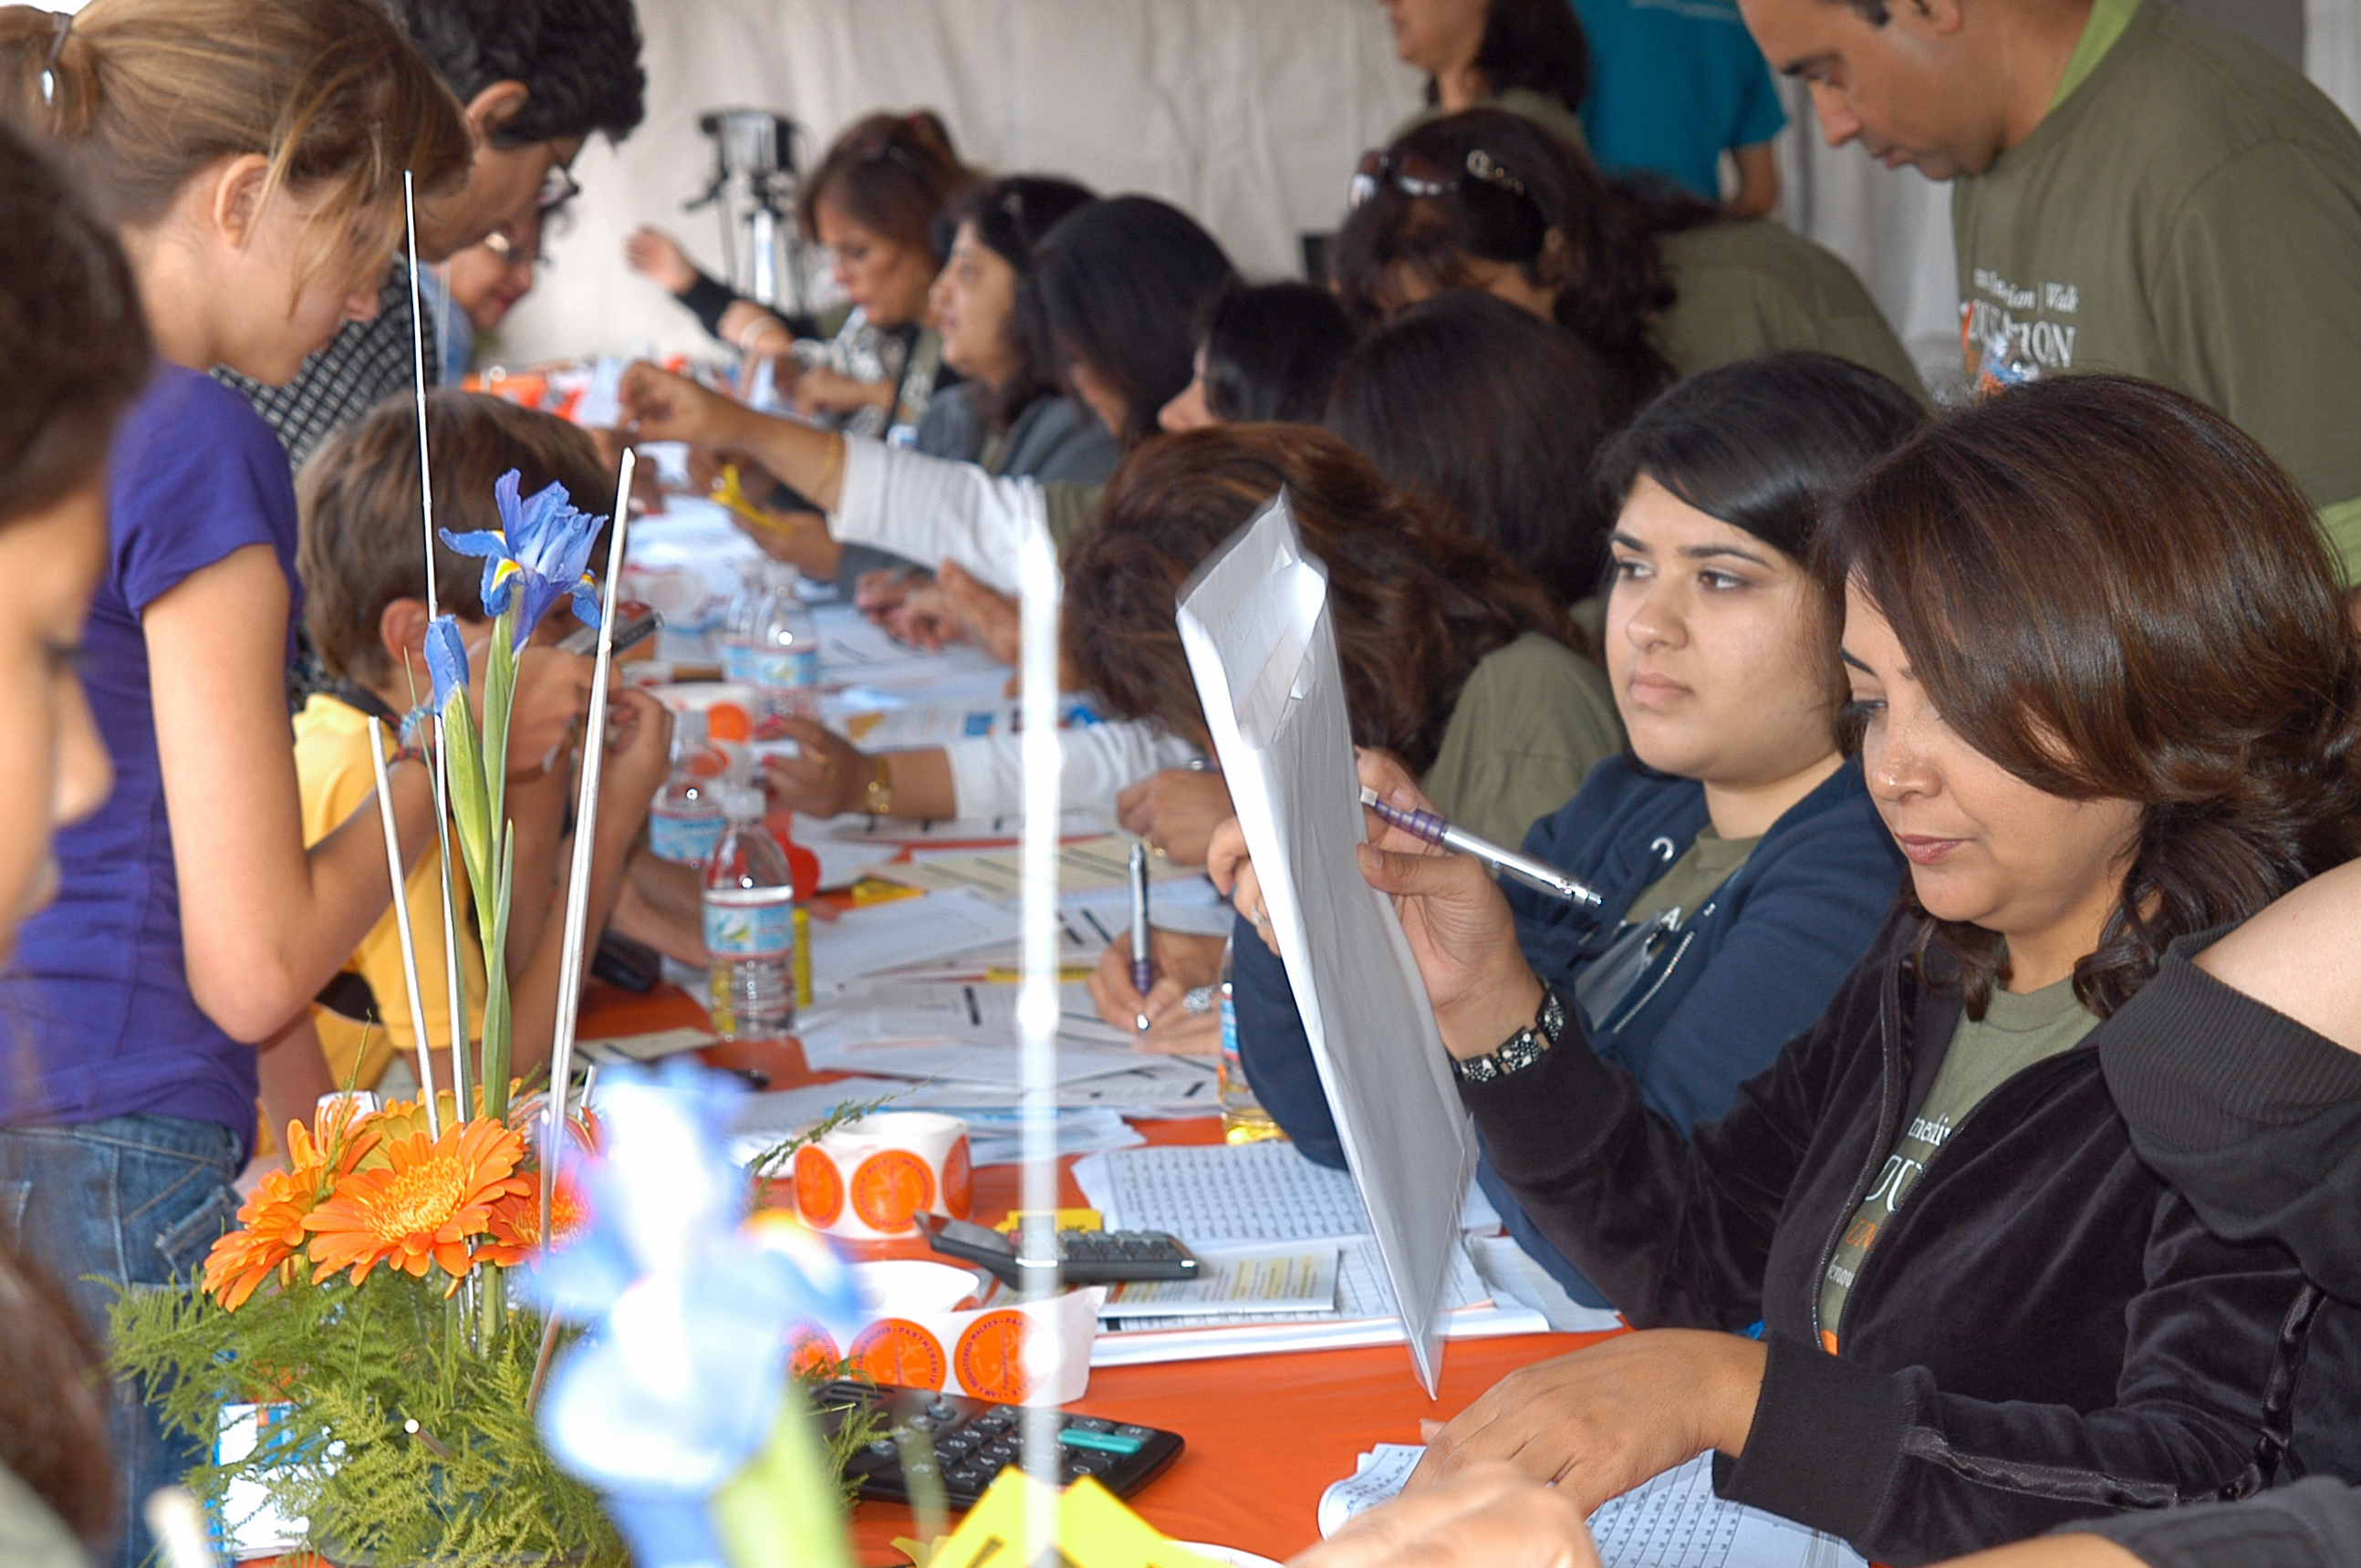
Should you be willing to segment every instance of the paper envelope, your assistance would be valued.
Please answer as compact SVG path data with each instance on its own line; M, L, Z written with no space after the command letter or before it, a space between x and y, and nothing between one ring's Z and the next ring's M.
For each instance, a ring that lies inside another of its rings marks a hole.
M1305 554L1283 497L1276 499L1183 585L1178 614L1180 631L1349 1167L1361 1192L1421 1382L1433 1396L1440 1372L1442 1306L1475 1147L1423 985L1390 900L1366 884L1354 853L1366 834L1323 567Z

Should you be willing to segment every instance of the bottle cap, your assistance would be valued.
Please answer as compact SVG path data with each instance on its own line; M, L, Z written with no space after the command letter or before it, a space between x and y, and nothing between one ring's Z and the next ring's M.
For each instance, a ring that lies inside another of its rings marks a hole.
M707 735L711 740L744 742L750 739L751 729L749 717L743 708L733 703L717 701L706 712Z

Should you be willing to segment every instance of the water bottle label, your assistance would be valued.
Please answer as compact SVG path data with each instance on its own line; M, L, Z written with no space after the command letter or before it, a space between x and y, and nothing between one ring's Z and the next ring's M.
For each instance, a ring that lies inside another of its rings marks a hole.
M728 682L763 688L804 688L817 685L820 676L817 650L773 650L758 645L732 643L725 645L723 665Z
M652 810L649 820L650 846L657 859L700 867L709 859L726 821L719 812L675 814Z
M712 959L735 962L760 959L791 959L795 946L792 889L758 890L730 897L708 893L703 903L703 931L706 948Z

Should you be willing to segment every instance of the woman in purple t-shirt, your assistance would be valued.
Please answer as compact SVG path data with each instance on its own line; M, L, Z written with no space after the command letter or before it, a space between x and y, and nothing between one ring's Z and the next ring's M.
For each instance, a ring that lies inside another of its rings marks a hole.
M370 315L401 219L401 169L431 192L462 177L470 153L466 126L432 69L368 0L98 0L75 19L0 11L0 112L59 148L115 224L159 362L119 431L109 470L107 554L85 630L85 684L117 784L106 808L59 835L57 901L26 923L0 1003L13 1031L0 1091L0 1217L103 1325L108 1286L158 1283L193 1268L236 1209L235 1176L255 1129L255 1047L294 1019L390 901L386 860L373 801L340 833L305 851L287 718L296 510L285 454L242 398L203 374L216 363L281 384L347 320ZM133 1390L117 1392L112 1436L127 1481L124 1561L145 1554L135 1503L199 1457L161 1432ZM432 841L432 790L425 768L405 764L390 782L404 842Z

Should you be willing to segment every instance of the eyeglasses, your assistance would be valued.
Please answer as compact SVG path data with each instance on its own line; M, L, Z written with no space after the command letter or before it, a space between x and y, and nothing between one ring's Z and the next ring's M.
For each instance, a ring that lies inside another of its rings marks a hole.
M1526 184L1482 148L1469 149L1459 168L1415 152L1394 150L1365 152L1347 188L1348 209L1357 210L1389 183L1407 195L1418 198L1435 198L1465 186L1469 180L1530 202Z
M581 192L581 188L565 165L554 163L548 170L536 197L536 206L544 213L562 205Z
M537 243L528 243L511 233L508 225L486 234L481 245L511 268L522 266L535 269L544 269L554 265L553 258L541 252Z

